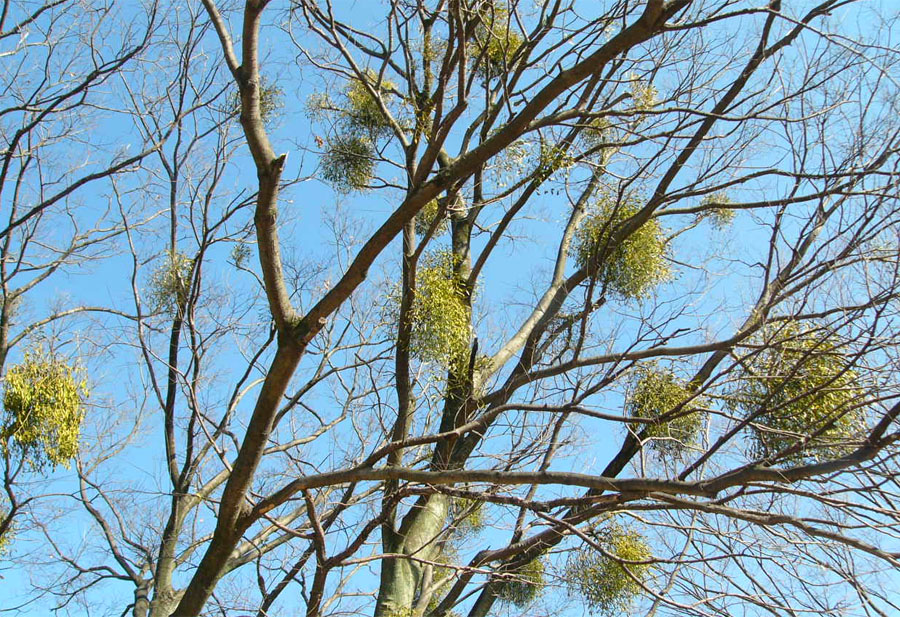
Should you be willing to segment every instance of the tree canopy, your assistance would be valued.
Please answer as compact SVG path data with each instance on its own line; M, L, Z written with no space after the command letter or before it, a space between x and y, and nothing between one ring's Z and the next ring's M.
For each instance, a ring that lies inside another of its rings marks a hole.
M485 617L489 615L888 615L898 612L900 429L900 200L900 59L897 10L871 0L376 0L141 1L5 0L0 7L0 432L0 615L247 616Z

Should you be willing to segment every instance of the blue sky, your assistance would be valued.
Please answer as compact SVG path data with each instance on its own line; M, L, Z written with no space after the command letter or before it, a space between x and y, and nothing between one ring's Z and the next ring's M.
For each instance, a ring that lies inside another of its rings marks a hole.
M268 29L264 75L278 81L285 105L271 127L275 150L290 152L285 177L301 179L283 194L280 223L286 258L302 274L306 265L326 261L326 271L309 275L314 284L298 293L297 304L306 307L320 292L318 285L335 276L359 242L395 208L401 196L398 190L341 196L315 177L317 154L316 138L327 137L326 128L310 123L304 108L307 98L322 87L320 78L276 29ZM673 248L675 281L658 289L661 311L672 310L671 331L683 325L693 328L692 342L731 330L744 316L740 310L758 293L755 245L764 237L768 222L741 212L730 229L715 232L705 225L676 239ZM509 231L514 239L503 245L483 274L488 284L479 287L476 313L482 320L479 335L489 346L500 344L496 332L507 330L520 319L534 290L540 290L548 278L561 225L571 207L560 195L549 192L536 197L527 217ZM123 413L122 432L140 418L139 437L105 474L119 485L137 487L134 517L144 516L143 508L165 495L166 488L158 443L159 413L152 401L144 407L134 398L147 386L135 349L107 348L87 362L97 399L104 402L93 412ZM133 265L123 236L118 239L117 253L103 260L62 271L30 298L37 313L43 305L110 304L129 306ZM141 262L135 281L145 288L166 247L165 184L157 164L150 161L147 174L123 178L116 188L125 193L124 202L161 212L135 238ZM226 264L234 242L214 246L207 256L209 280L216 280L223 314L230 303L258 295L249 276ZM602 421L582 421L577 434L591 445L586 454L560 459L560 467L599 472L623 432ZM109 142L105 155L119 147L122 139L134 150L141 141L135 118L98 109L94 125L88 130L82 144ZM75 320L85 333L67 338L67 349L102 347L103 343L119 339L134 343L128 322ZM610 306L606 321L597 324L596 337L634 335L643 309L623 303ZM222 194L241 196L254 189L255 175L237 141L238 155L227 169ZM110 185L83 190L71 203L86 219L104 212L115 196ZM241 371L239 343L223 338L216 367L216 379L229 385ZM9 563L0 565L0 595L16 597L26 591L35 574ZM97 531L81 512L52 523L68 530L65 540L90 547ZM372 286L363 290L367 301L377 297L378 279L395 277L399 251L396 241L370 270ZM120 607L127 591L113 592L111 587L90 597L97 604L69 610L71 614L103 614L107 604ZM30 533L17 539L15 559L52 559ZM831 20L866 31L869 6L875 11L876 3L867 3L864 10L846 9ZM351 9L359 24L376 29L378 21L367 12L373 4L356 2ZM216 65L220 53L212 37L205 38L197 61ZM621 410L621 389L592 400L599 410ZM341 448L315 450L313 463L327 467L339 463ZM260 336L267 321L258 304L243 317ZM59 469L52 484L63 494L72 491L73 474ZM676 302L685 288L704 289L687 311ZM735 198L751 200L777 189L770 185L750 187ZM112 79L102 97L108 101L126 96L124 86ZM45 599L22 611L22 615L45 615L52 601ZM195 245L190 228L182 226L178 237L183 251ZM498 547L506 542L505 532L482 536L485 546ZM150 88L168 82L169 73L147 73ZM664 85L677 80L664 72L655 81L662 97L666 95ZM684 265L707 263L716 276L707 281L705 273ZM243 211L231 224L235 230L249 223L250 211ZM778 156L775 149L754 156L759 166ZM327 391L312 400L333 414ZM363 589L375 580L372 572L361 574L357 584ZM710 37L727 47L729 33L713 32ZM308 374L317 358L309 357L299 373ZM154 61L171 68L165 50ZM106 426L103 418L94 418L91 431ZM352 427L345 426L336 434L353 437ZM72 157L69 144L62 145L61 156ZM245 412L252 399L252 393L239 408ZM652 176L640 188L645 190L653 184ZM555 186L564 188L564 173ZM684 216L670 226L684 225ZM723 250L734 258L719 258ZM213 390L211 398L226 396ZM891 6L881 2L884 13ZM619 170L629 170L628 161Z

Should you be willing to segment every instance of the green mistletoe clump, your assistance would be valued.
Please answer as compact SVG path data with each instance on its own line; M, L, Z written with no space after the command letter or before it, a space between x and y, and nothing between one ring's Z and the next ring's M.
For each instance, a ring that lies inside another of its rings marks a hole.
M739 385L730 396L730 407L752 417L753 456L768 457L787 448L799 446L798 450L785 458L789 462L809 462L842 455L853 448L852 442L864 432L863 407L859 404L865 394L859 384L859 377L833 335L791 324L780 328L766 330L758 340L761 350L743 361Z
M14 533L14 529L12 525L9 525L4 532L0 533L0 558L6 557L10 551L10 546ZM10 514L7 500L3 497L0 501L0 521L4 521Z
M464 285L454 271L454 256L448 251L439 251L425 256L417 271L415 299L411 311L412 329L410 345L411 352L421 360L434 362L447 367L467 360L471 335L470 310Z
M506 577L495 582L493 589L497 598L503 602L515 605L520 608L527 606L539 595L544 586L544 564L539 557L516 569L505 572Z
M577 232L574 253L578 266L587 269L602 283L626 300L645 298L659 284L671 278L671 271L667 258L667 240L662 227L657 219L650 219L627 237L613 245L609 246L615 232L639 211L638 203L630 198L618 201L611 198L601 198Z
M486 79L506 74L514 61L517 53L524 43L524 39L517 33L513 31L509 10L503 3L486 3L484 7L477 12L478 23L474 30L474 39L469 55L473 58L479 59L480 63L477 67L478 74Z
M261 118L266 125L278 117L278 112L284 107L284 92L278 85L274 84L263 78L259 87L259 109ZM232 113L236 116L240 115L241 111L241 99L239 91L232 94L231 105Z
M150 276L149 283L149 294L150 304L155 311L162 311L174 313L184 305L190 291L190 279L194 263L192 259L184 254L177 251L167 251L164 258Z
M441 217L435 228L434 235L438 235L446 232L449 226L446 212L442 213L440 204L437 199L432 199L424 205L415 218L415 231L417 235L424 236L438 217Z
M571 156L568 155L565 149L559 146L551 146L545 142L541 143L538 161L538 168L536 174L541 181L545 180L558 171L568 169L573 166L574 162Z
M449 515L455 527L456 534L459 536L464 536L472 534L476 534L483 530L486 524L484 502L474 499L459 497L454 499L451 503Z
M663 454L677 454L695 442L703 423L703 414L695 409L702 403L692 393L687 383L677 377L672 371L659 369L655 366L648 366L639 370L633 383L626 405L629 415L656 421L648 425L645 433L646 437L653 439L651 447ZM675 417L667 418L670 413Z
M714 193L703 197L700 205L706 209L697 214L697 221L708 221L715 230L723 230L729 227L732 223L735 217L736 210L729 207L733 202L725 193Z
M349 131L367 131L374 135L381 135L390 131L390 124L379 102L372 93L369 87L378 92L380 98L388 97L394 86L392 82L384 80L378 85L378 76L374 71L368 70L365 75L365 83L359 79L352 79L344 91L343 122Z
M636 531L612 523L604 529L597 540L610 557L592 549L580 549L570 559L566 568L566 579L573 593L582 598L589 610L609 616L627 614L634 598L641 593L643 584L652 572L652 563L642 563L652 559L652 552L642 535Z
M26 353L22 362L10 368L3 379L3 420L0 426L0 445L5 453L15 450L21 453L34 469L41 471L61 465L68 468L70 460L77 455L82 422L85 414L84 404L89 394L87 382L82 370L49 353L37 348Z
M368 69L363 76L351 79L337 101L325 94L313 95L308 103L309 113L313 119L330 119L335 130L334 135L322 143L325 147L321 162L322 178L333 186L340 193L349 193L369 188L375 169L376 143L391 133L391 124L380 102L390 97L394 85L386 80L379 81L378 74Z
M612 125L608 119L603 117L592 119L585 124L580 136L583 142L589 147L594 147L609 142L613 131Z
M371 140L366 137L346 134L337 136L328 143L328 149L324 154L321 161L322 178L331 184L335 190L341 193L350 193L354 191L361 191L367 188L374 176L375 160L375 151Z

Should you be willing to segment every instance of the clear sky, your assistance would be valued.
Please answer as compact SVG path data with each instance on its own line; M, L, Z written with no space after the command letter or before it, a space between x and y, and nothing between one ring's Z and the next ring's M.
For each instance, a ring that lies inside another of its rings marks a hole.
M277 83L281 104L269 126L275 151L289 153L285 176L295 180L282 196L279 223L296 304L306 309L343 268L367 235L393 211L402 197L399 189L340 195L318 177L319 141L329 137L326 127L309 119L307 100L331 84L290 41L285 31L269 26L264 33L264 83ZM66 353L82 350L93 387L91 416L85 435L95 456L111 443L101 436L134 434L128 448L96 474L109 486L131 492L126 517L151 522L168 489L160 443L160 411L148 393L149 383L130 319L87 314L57 328ZM133 283L144 295L168 248L167 179L162 161L150 156L141 172L81 189L68 203L80 221L121 220L121 207L136 227L133 235L121 234L95 259L62 269L30 295L26 314L38 318L54 307L109 305L133 314ZM668 332L691 329L679 344L698 343L730 331L746 316L740 312L758 293L759 240L766 238L769 220L744 211L725 230L702 225L671 239L672 282L656 291L654 317L665 323ZM562 226L572 209L565 192L582 171L561 172L552 190L540 194L485 270L474 310L487 352L522 318L535 291L541 289L550 275ZM86 168L112 157L125 157L140 149L152 114L173 115L167 101L143 100L136 109L128 90L136 85L162 94L169 88L177 49L173 42L188 40L185 24L192 12L207 23L193 2L160 19L159 42L142 57L139 72L105 82L97 94L98 102L74 136L54 149L60 168L85 159ZM252 274L233 267L236 240L251 223L250 209L242 209L223 225L229 240L213 245L203 258L214 297L204 327L249 305L237 321L247 326L237 336L212 336L210 383L223 384L206 392L204 404L221 410L246 364L247 340L263 340L268 324ZM35 529L17 535L9 561L0 561L0 607L13 607L31 595L33 583L55 585L53 556ZM53 497L44 501L48 526L64 532L65 550L82 551L87 562L100 563L104 559L97 528L83 509L71 510L77 477L60 468L51 476ZM619 425L599 420L584 420L572 437L590 445L579 454L559 457L556 468L599 473L625 433ZM218 215L253 192L256 179L234 123L227 134L237 154L225 168L212 211ZM225 70L213 71L222 55L209 31L195 49L196 70L215 87L198 80L190 85L220 110L232 101L230 92L216 97L217 88L227 83ZM630 340L642 333L647 315L633 303L610 307L607 321L597 325L598 338ZM115 615L128 600L130 583L104 582L83 606L67 605L62 615ZM397 271L399 247L396 241L370 269L370 284L361 291L360 303L373 302L388 291ZM868 2L838 10L830 21L858 34L876 26L870 15L895 11L891 3ZM215 138L198 141L196 157L184 168L185 186L206 187ZM746 153L753 165L780 164L789 143L764 133ZM311 450L298 467L328 469L340 465L346 443ZM735 201L755 201L789 189L788 181L750 184L729 196ZM366 31L378 31L377 3L352 2L355 23ZM710 26L708 40L738 54L748 37ZM622 412L622 387L590 399L599 411ZM487 530L466 551L506 544L509 529ZM677 67L656 72L653 83L663 99L680 77ZM12 613L26 617L46 615L57 600L49 595ZM177 234L181 251L197 247L197 232L183 216ZM331 418L337 415L336 394L325 390L310 399ZM363 590L375 588L376 566L362 567L353 585ZM222 583L227 587L254 584L252 568ZM334 433L351 443L360 428L347 421ZM674 234L686 217L661 217L664 228ZM163 149L169 156L192 146L170 139ZM650 170L636 187L638 194L651 189L656 178ZM201 113L185 133L200 131L212 121ZM182 205L203 203L187 188L177 197ZM378 171L383 178L397 182L398 170L385 166ZM498 508L495 515L506 526L515 510ZM71 58L71 71L84 70L90 58ZM318 357L306 358L299 374L311 374ZM9 40L0 42L0 57L17 49ZM252 388L237 412L246 413L256 391ZM808 60L799 52L783 61L800 65ZM134 30L139 30L139 10L119 7L127 15L135 13ZM693 290L694 303L680 305L685 289ZM636 163L625 161L615 170L628 175ZM293 33L301 45L315 46L301 31ZM552 610L553 602L541 600L534 610ZM158 346L165 333L146 331ZM783 227L786 235L799 231L800 223ZM477 251L486 243L486 233L473 242ZM660 532L661 547L676 537ZM272 15L284 16L277 0L272 6ZM581 609L570 607L560 614L581 615ZM53 68L62 71L66 60L54 59ZM779 247L790 248L792 237L784 237ZM57 236L73 233L61 224ZM110 107L123 107L132 113L113 112ZM698 198L678 206L697 206ZM10 361L22 358L18 348Z

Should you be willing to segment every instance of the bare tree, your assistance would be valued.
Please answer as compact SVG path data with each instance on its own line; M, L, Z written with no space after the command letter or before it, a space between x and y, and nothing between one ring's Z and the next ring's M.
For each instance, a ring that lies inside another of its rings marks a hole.
M7 549L15 526L22 532L27 525L19 516L38 496L20 488L32 476L71 459L80 428L80 390L84 390L83 375L72 358L86 352L79 348L78 335L63 325L80 316L102 314L134 319L129 311L59 291L74 270L94 268L116 252L118 237L124 232L118 213L104 200L89 200L95 189L131 172L162 147L172 127L166 127L155 139L115 142L111 148L96 131L98 126L119 123L133 111L108 94L110 86L141 61L156 28L156 8L151 5L125 25L109 7L88 9L75 2L57 1L41 3L4 2L0 11L0 41L3 46L0 109L2 144L0 151L0 202L3 208L0 255L0 366L5 372L5 414L0 435L2 442L3 496L0 500L0 534ZM8 359L30 345L21 364L10 368Z
M100 220L74 250L29 269L48 276L80 255L109 252L125 283L105 306L74 308L117 332L115 344L90 330L94 356L130 379L128 389L90 364L92 393L74 476L55 475L69 493L34 486L32 493L97 533L75 543L51 516L33 509L23 539L52 551L33 593L51 596L57 608L133 615L372 614L381 617L484 615L507 611L661 615L892 614L890 571L900 565L896 503L897 403L898 185L897 53L890 42L892 23L860 1L828 0L789 6L722 0L573 1L393 0L362 6L320 1L217 3L205 0L196 6L154 6L140 21L143 37L114 36L121 63L92 79L117 81L103 105L85 95L71 106L86 116L118 106L143 145L139 156L84 173L65 169L57 182L71 191L98 180L110 205ZM21 174L21 199L2 238L20 237L53 211L46 175ZM31 14L24 3L11 5L23 24L74 23L59 1ZM30 321L14 342L30 341L69 309ZM65 211L73 226L96 217L94 210L73 202ZM48 146L70 150L77 136L60 132ZM85 141L88 152L109 153L110 145ZM16 373L8 369L4 392L14 392ZM109 7L100 20L128 18ZM44 251L47 231L33 232Z

